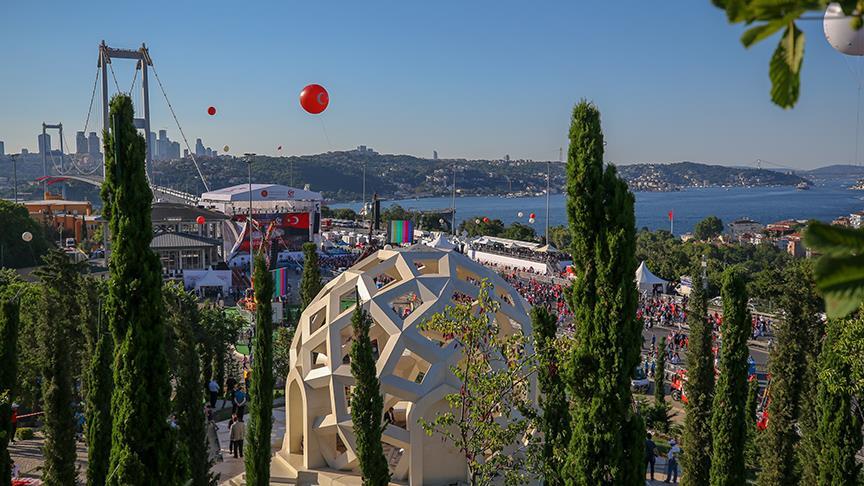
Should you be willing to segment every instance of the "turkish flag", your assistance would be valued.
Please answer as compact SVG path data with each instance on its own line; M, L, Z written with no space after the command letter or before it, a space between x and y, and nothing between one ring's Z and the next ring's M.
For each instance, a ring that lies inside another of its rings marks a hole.
M308 229L310 225L310 220L309 213L287 213L282 216L282 228L293 228Z
M670 221L674 219L674 215L673 211L670 210L668 213L668 218Z

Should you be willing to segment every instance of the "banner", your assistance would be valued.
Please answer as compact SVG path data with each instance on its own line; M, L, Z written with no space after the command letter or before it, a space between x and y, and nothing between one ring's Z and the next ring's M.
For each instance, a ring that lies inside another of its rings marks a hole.
M287 296L289 292L289 285L288 283L289 269L284 267L270 271L273 277L274 287L273 298L275 299L281 297Z

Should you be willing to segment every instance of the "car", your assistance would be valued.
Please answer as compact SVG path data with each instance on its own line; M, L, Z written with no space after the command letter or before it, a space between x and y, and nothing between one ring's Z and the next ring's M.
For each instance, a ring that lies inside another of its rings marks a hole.
M631 380L631 390L638 393L643 393L647 394L650 386L650 382L644 371L641 367L637 367Z

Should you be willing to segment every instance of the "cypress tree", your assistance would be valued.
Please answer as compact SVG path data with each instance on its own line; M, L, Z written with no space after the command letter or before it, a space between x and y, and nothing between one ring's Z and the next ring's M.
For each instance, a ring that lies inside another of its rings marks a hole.
M300 291L301 309L305 309L317 295L322 287L318 257L316 245L313 243L305 243L302 248L304 253L304 262L300 285Z
M200 358L196 348L197 344L194 331L198 326L200 318L195 297L178 285L166 285L164 293L168 319L176 349L177 360L174 380L176 384L173 407L179 432L178 437L178 455L183 456L174 462L178 465L178 480L183 481L185 486L208 486L216 480L209 472L211 465L206 434L206 420L203 409L204 393L200 380Z
M757 469L761 468L760 453L756 426L757 420L758 397L759 385L758 379L754 377L748 380L748 392L745 412L747 421L745 453L745 461L747 469Z
M115 345L112 404L112 446L107 484L128 486L173 483L173 445L167 422L170 411L170 381L165 349L161 267L158 257L149 247L152 239L151 210L152 197L144 167L145 141L134 126L132 102L128 95L118 94L111 99L110 120L113 130L104 135L105 145L106 175L102 188L103 214L109 221L109 228L113 236L106 310Z
M44 411L44 436L43 454L45 460L42 478L47 486L63 486L77 483L75 423L74 409L71 405L74 401L72 367L73 369L72 348L68 345L72 335L79 329L81 312L78 296L79 267L71 263L64 254L52 249L44 258L45 265L37 271L41 284L42 295L37 338L41 356L42 392Z
M97 328L91 344L91 358L85 373L86 389L86 398L85 421L88 451L87 486L101 486L105 484L108 473L111 445L112 420L110 411L113 386L112 370L113 346L113 339L105 322L101 299L98 304Z
M564 382L562 378L558 354L559 350L556 346L557 318L546 308L538 306L531 309L532 328L538 359L538 367L539 405L542 412L538 427L543 436L541 455L544 484L551 486L560 486L564 484L563 469L565 460L564 453L570 440L570 427L569 406Z
M853 410L853 399L848 386L833 387L824 381L819 381L816 407L818 422L816 431L817 441L820 446L819 453L810 459L818 462L818 475L816 484L820 486L853 485L858 481L862 466L856 462L856 453L862 448L862 420L859 412ZM850 376L849 366L835 348L843 321L829 321L827 333L820 358L822 373L830 373L841 380Z
M369 333L373 321L368 313L360 306L359 298L352 317L352 325L354 332L354 338L350 351L350 368L355 381L354 389L350 399L351 413L356 440L356 452L362 475L364 486L385 486L389 483L390 475L381 440L382 431L383 401L376 372L376 365Z
M814 340L814 331L819 325L817 297L813 293L812 279L807 279L807 270L802 263L786 268L781 304L784 319L774 322L775 339L770 358L771 386L771 400L768 407L769 424L760 442L762 449L762 467L759 477L759 484L766 486L777 485L798 484L801 479L801 465L798 460L797 450L799 435L796 426L800 415L802 395L805 389L808 357L817 344Z
M247 431L248 451L245 456L246 484L253 486L269 486L269 474L271 450L272 411L274 382L273 373L273 332L272 313L273 279L263 256L259 253L255 258L255 273L254 277L256 312L253 349L252 354L253 358L249 394L249 423Z
M710 485L715 486L729 486L745 484L745 460L744 453L747 435L746 398L747 400L748 350L747 344L751 329L751 320L747 305L746 278L742 269L736 265L723 272L721 293L723 302L722 344L719 362L719 374L713 408L712 427L713 440Z
M661 337L656 353L655 364L654 385L655 383L654 392L655 406L662 406L665 402L665 372L666 350L666 337Z
M564 483L581 485L638 484L644 481L644 426L633 412L629 378L639 361L641 328L635 317L638 296L633 277L636 269L634 199L627 186L618 176L614 166L603 165L603 140L599 112L593 104L583 101L574 108L571 120L567 168L567 208L572 239L571 253L577 277L570 295L570 303L574 313L575 345L568 359L568 385L572 401L572 432Z
M707 295L705 287L707 280L699 285L694 285L689 300L688 324L690 328L687 356L688 369L687 374L687 398L684 432L682 440L683 459L682 486L702 486L709 483L712 445L711 418L715 376L712 346L713 326L708 322ZM698 275L698 269L694 269L693 276Z
M11 405L14 400L18 358L17 353L19 310L18 302L3 298L0 302L0 363L4 363L0 370L0 394L6 393L5 400L0 400L0 484L7 485L11 483L11 460L8 450L8 443L12 439L11 414Z

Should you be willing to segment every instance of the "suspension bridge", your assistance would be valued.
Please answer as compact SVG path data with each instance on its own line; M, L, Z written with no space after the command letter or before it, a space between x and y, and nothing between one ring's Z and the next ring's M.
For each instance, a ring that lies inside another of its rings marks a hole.
M144 132L145 146L145 168L154 198L163 201L195 205L199 200L198 196L168 187L155 184L153 165L153 149L151 135L150 100L150 73L152 72L196 170L206 190L210 188L202 172L194 151L190 146L148 50L144 43L136 50L110 47L103 40L99 47L99 53L95 77L84 128L84 134L91 127L97 90L101 81L101 121L103 133L112 131L109 112L109 101L112 94L125 93L131 96L139 83L141 91L139 106L135 106L136 113L140 113L142 117L134 119L135 127ZM75 157L67 156L66 151L70 145L65 140L62 123L43 123L42 130L44 140L48 129L55 129L59 131L60 143L59 165L47 144L40 151L42 155L43 175L35 180L42 184L43 192L47 192L48 186L65 181L76 181L100 187L104 181L105 169L104 154L100 167L84 169L76 162ZM134 76L129 90L121 90L112 61L121 59L135 61ZM113 81L113 93L109 85L109 72ZM49 160L53 173L49 175Z

